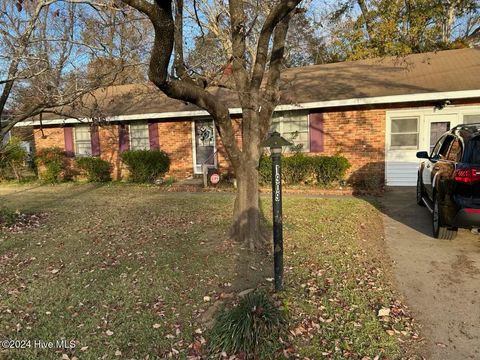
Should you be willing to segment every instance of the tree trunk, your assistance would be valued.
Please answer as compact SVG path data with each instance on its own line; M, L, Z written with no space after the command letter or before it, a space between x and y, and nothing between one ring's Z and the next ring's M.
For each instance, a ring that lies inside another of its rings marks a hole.
M236 240L241 242L251 250L260 249L264 248L267 243L266 229L264 228L262 220L263 216L260 206L259 189L258 181L259 177L258 170L258 160L244 161L240 168L236 169L237 189L237 194L234 205L233 222L231 230L231 237Z

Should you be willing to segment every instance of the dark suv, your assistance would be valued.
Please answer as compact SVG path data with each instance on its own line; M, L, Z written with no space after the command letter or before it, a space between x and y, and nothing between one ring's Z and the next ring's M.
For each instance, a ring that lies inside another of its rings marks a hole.
M417 158L425 159L420 165L418 173L417 186L417 203L428 208L432 214L434 238L451 239L455 238L458 228L480 228L480 124L459 125L441 136L430 155L425 151L417 152Z

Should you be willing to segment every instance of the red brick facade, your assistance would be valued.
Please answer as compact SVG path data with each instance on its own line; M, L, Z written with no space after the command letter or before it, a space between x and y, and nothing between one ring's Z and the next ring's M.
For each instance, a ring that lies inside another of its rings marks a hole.
M326 155L342 154L349 160L352 166L348 174L351 180L355 182L362 182L368 172L367 177L378 182L383 182L384 177L385 141L385 110L374 109L370 110L330 111L322 112L322 131L323 151L311 154ZM181 119L158 122L158 142L160 149L166 152L171 160L171 167L167 176L172 176L179 180L193 176L193 163L192 120ZM119 180L126 178L127 172L119 157L119 125L109 125L100 127L99 133L101 157L112 164L112 177ZM43 128L44 138L39 128L34 130L36 150L53 146L64 147L64 132L62 127ZM233 172L226 155L225 148L217 135L217 162L221 173L225 174ZM234 119L234 128L239 146L241 146L241 119Z
M334 155L338 153L346 157L352 165L348 172L349 181L356 183L363 183L369 179L373 182L379 184L383 182L385 170L385 132L386 110L373 109L373 110L333 111L323 112L323 147L324 151L319 154Z

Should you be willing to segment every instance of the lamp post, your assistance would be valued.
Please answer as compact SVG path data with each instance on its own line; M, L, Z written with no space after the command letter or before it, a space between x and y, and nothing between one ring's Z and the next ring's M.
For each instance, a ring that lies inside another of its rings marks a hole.
M274 253L274 277L275 291L279 291L283 290L283 237L282 214L282 199L281 166L281 159L282 147L292 145L289 141L280 136L281 135L275 130L264 143L265 146L270 148L272 163L272 196L273 218L273 231Z

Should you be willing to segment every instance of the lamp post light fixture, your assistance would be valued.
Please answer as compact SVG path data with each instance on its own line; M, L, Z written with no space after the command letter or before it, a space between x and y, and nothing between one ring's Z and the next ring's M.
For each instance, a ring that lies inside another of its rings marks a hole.
M275 291L279 291L283 290L283 236L282 213L282 188L281 165L281 161L282 147L293 145L285 139L275 130L262 145L270 148L272 163L272 196L273 218L273 232L274 254L274 279Z

